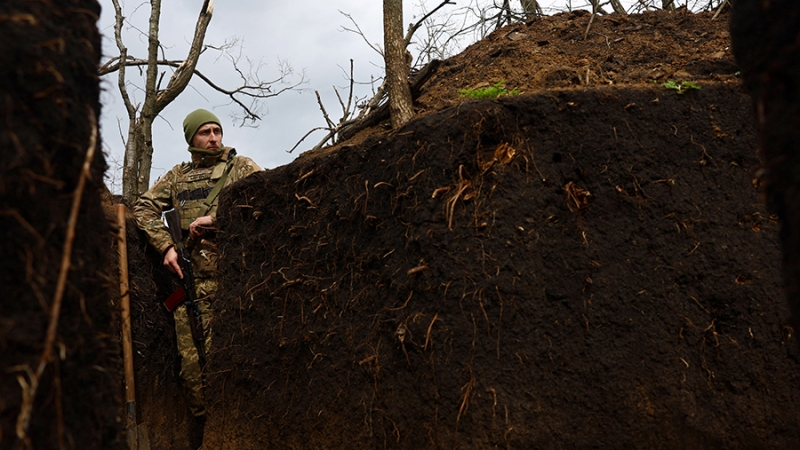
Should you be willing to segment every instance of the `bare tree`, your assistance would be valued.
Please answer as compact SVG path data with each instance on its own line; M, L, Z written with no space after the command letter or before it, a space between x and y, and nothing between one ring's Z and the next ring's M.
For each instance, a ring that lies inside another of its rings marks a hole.
M346 104L335 85L333 88L342 109L342 115L338 122L332 121L320 97L319 92L315 91L318 103L323 115L326 125L314 128L307 132L288 152L292 152L307 138L316 131L327 131L327 135L312 149L318 149L328 143L348 138L366 127L374 125L385 119L390 117L388 102L384 102L386 95L387 86L385 77L373 79L368 83L356 83L353 72L353 60L350 60L349 91ZM422 53L420 59L425 61L424 68L410 70L409 85L412 101L419 96L421 88L438 68L440 61L431 58L431 53ZM403 48L406 49L412 41L414 35L423 25L428 23L429 18L443 7L456 4L451 0L444 0L431 11L425 13L416 23L410 24L403 41ZM353 24L353 28L341 27L345 31L352 32L362 37L369 46L385 59L385 52L370 42L354 19L349 14L340 12ZM368 84L373 87L371 97L360 98L354 97L354 88L355 84ZM435 43L430 40L425 40L423 44L426 48L434 49ZM412 59L410 53L406 50L406 66L412 66ZM429 31L428 37L435 37L443 33L430 33L430 27L426 27ZM376 82L382 82L376 90ZM361 111L356 115L357 110Z
M386 74L386 85L389 99L392 128L399 128L411 119L414 113L410 88L408 82L408 76L410 68L403 32L403 19L402 0L384 0L384 55Z
M235 46L235 42L216 48L204 44L205 35L213 14L213 0L204 0L195 26L194 35L186 58L182 60L159 59L159 51L164 52L159 40L161 0L150 0L151 8L146 36L148 44L146 58L136 58L130 55L123 41L122 32L126 19L118 0L112 0L115 12L114 34L119 55L107 61L99 69L100 77L117 71L118 88L128 115L128 128L122 176L122 192L124 200L131 202L149 187L153 149L152 129L153 123L160 113L185 90L191 80L196 76L216 91L228 97L230 101L242 109L242 124L259 120L259 101L295 88L304 81L303 75L297 83L286 84L276 91L271 90L273 85L284 81L293 71L287 63L281 62L279 76L273 80L263 82L258 74L260 66L246 74L237 67L238 58L229 55L230 60L241 79L242 85L233 89L226 89L216 84L196 69L200 55L210 48L226 52ZM140 103L133 103L129 89L136 88L127 78L127 67L144 68L144 100ZM158 73L160 67L173 70L165 88L160 89L165 72Z

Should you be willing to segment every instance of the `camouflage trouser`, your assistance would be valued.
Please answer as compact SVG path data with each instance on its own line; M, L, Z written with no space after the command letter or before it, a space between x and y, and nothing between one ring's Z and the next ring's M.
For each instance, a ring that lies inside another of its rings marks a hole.
M204 405L202 372L198 358L198 351L192 336L185 304L181 304L173 311L176 330L178 351L181 358L181 365L180 376L183 384L188 391L188 398L191 411L197 417L205 416L206 411ZM196 279L195 283L197 295L197 303L200 307L205 339L205 349L206 363L211 346L211 321L212 317L211 300L216 289L216 281L212 279Z

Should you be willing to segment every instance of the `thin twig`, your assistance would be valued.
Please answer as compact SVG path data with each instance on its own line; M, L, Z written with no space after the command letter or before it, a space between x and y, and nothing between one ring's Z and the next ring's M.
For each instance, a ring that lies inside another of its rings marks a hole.
M342 30L354 33L362 37L362 38L367 44L371 48L376 51L382 58L384 54L382 50L374 44L370 43L366 36L357 23L350 14L345 13L340 10L339 13L343 15L349 19L353 24L357 30L350 29L342 26Z
M597 2L592 2L593 12L592 10L592 15L590 19L584 34L584 40L586 40L590 31L592 25L597 13Z
M334 125L332 121L331 121L327 112L322 102L318 91L315 91L315 93L316 97L324 118L329 127L333 127Z
M312 150L316 150L320 148L335 137L341 129L352 124L356 120L349 118L354 114L351 109L353 104L354 80L353 60L351 58L350 63L350 73L349 78L350 82L347 105L346 106L338 90L335 86L333 88L342 109L342 116L336 125L330 118L318 92L319 91L315 91L316 97L327 126L319 127L314 128L306 133L287 153L293 152L309 135L316 131L323 130L329 131L325 136Z
M450 4L455 5L455 1L445 0L424 16L418 21L414 24L411 24L404 39L404 49L410 44L413 35L430 16L434 14L440 9L446 5Z
M343 112L343 116L340 120L340 123L345 120L350 116L351 112L350 110L352 105L353 95L354 80L353 73L353 59L350 59L350 83L348 99L347 105L345 105L337 88L334 85L333 88L341 107Z
M328 128L326 127L316 127L307 132L291 149L287 151L287 153L291 153L310 135L314 132L316 131L323 130L328 130ZM328 141L327 140L331 138L333 133L329 133L326 137L323 142L323 143Z
M596 17L596 12L594 12L591 17L588 24L584 34L584 40L586 40L588 36L590 30L595 17Z

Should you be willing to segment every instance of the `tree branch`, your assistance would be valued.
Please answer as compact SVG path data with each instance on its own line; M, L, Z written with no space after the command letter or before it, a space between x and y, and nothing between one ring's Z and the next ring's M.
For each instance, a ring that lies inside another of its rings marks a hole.
M124 45L121 34L122 24L124 20L124 17L118 0L111 0L115 9L115 23L114 28L116 44L120 52L120 56L116 59L121 60L127 60L127 47ZM124 65L119 67L120 71L118 75L118 86L126 109L131 120L135 118L135 110L125 87L125 74Z
M326 130L331 130L326 127L316 127L307 132L291 149L286 152L291 153L309 136L315 131ZM326 142L332 138L334 134L333 132L329 131L325 138L316 146L313 148L320 148Z
M354 63L353 59L350 59L350 82L348 100L347 105L345 106L338 91L334 85L334 90L336 94L342 108L343 113L343 117L340 119L340 123L346 119L352 114L351 109L353 97L354 79L353 73L354 71Z
M122 185L124 194L128 194L136 189L136 180L137 178L133 169L136 165L137 160L135 151L136 143L134 138L135 134L136 114L138 107L134 107L127 90L125 78L125 65L120 66L118 77L118 87L128 114L128 141L123 140L125 148ZM115 10L115 37L116 43L120 52L119 60L124 61L128 59L127 52L128 51L123 42L121 33L124 17L118 0L112 0Z
M355 122L352 118L353 112L351 109L353 96L354 84L354 78L353 74L354 68L353 61L351 58L350 63L350 80L348 100L347 105L345 105L335 85L334 90L342 108L343 114L337 125L330 119L325 107L321 99L318 91L315 91L316 97L324 118L327 124L327 127L316 127L305 134L288 152L289 154L293 151L310 135L315 131L324 130L328 131L327 135L312 149L315 150L320 148L335 137L343 128Z
M356 28L356 30L350 29L342 26L342 30L354 33L362 37L362 38L367 44L371 48L383 57L384 55L383 51L379 48L374 45L375 44L370 43L363 32L360 28L356 21L352 17L352 16L346 13L339 11L339 12L350 20Z
M271 86L284 80L287 74L282 72L280 77L274 80L257 82L257 84L245 84L234 89L227 89L218 85L202 72L195 68L192 73L203 81L211 88L229 97L232 102L240 106L245 112L244 120L260 120L261 118L253 109L237 97L237 94L255 99L264 99L274 97L286 91L294 89L306 82L304 74L299 81L286 86L277 91L272 91ZM118 59L116 63L112 65L105 64L101 69L100 76L128 67L146 66L150 63L145 60L128 58L126 64L121 64ZM158 60L156 65L172 67L181 70L185 70L186 62L182 60ZM237 67L236 70L245 81L248 81Z
M408 30L404 39L404 47L407 48L410 43L414 33L419 29L426 20L444 6L449 4L453 5L457 4L453 1L445 0L428 13L423 16L419 21L414 24L410 25Z
M153 112L156 116L185 89L194 73L201 51L207 28L212 17L213 9L213 0L205 0L198 19L196 26L193 40L187 57L172 76L169 81L167 87L158 95ZM157 55L152 57L153 61L157 60Z
M159 30L159 23L161 7L161 0L151 0L151 11L148 34L148 61L146 73L145 88L145 98L143 108L143 114L153 114L149 117L155 117L160 111L153 110L156 105L156 91L157 65L159 42L158 36Z

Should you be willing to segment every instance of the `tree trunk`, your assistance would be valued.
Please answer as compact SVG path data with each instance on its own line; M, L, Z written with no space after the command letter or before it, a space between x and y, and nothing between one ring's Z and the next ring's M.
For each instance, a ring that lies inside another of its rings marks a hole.
M123 197L128 204L132 204L135 199L149 188L153 149L152 140L152 123L159 113L181 93L188 84L193 74L200 55L205 34L213 13L213 2L205 0L195 27L195 34L186 60L173 74L164 90L158 92L156 85L158 75L157 68L159 41L158 37L161 8L161 0L152 0L148 34L148 60L145 84L145 96L138 118L126 91L124 64L120 65L119 88L129 113L129 131L123 170ZM114 1L117 16L115 30L117 43L121 56L120 60L124 61L127 55L127 48L123 45L120 32L124 18L118 2Z
M136 146L136 122L135 118L129 118L128 137L125 143L126 145L123 164L122 187L123 197L130 206L139 191L138 182L138 168Z
M149 188L150 180L150 175L152 163L153 148L152 137L152 124L154 116L143 116L141 119L142 124L141 139L137 144L139 145L139 192L144 192Z
M593 14L601 14L606 15L607 13L600 5L600 1L598 0L589 0L590 3L592 7Z
M676 7L675 8L674 0L662 0L662 9L670 11L675 11Z
M409 67L406 58L406 50L404 44L403 27L402 0L384 0L384 55L386 71L386 82L389 99L392 128L399 128L413 117L413 105L408 81Z
M541 8L537 0L520 0L521 5L525 13L528 18L535 17L543 16Z
M616 13L624 15L628 13L627 12L621 3L620 0L610 0L610 2L613 8Z
M149 188L153 151L152 138L152 120L147 116L142 115L138 119L130 121L123 169L123 197L130 206L135 199Z

